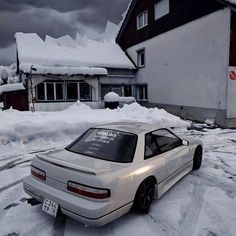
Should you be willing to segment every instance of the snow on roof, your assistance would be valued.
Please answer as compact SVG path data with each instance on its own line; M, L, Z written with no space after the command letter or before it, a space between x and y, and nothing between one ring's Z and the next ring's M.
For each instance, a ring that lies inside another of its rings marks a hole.
M233 4L236 4L236 0L226 0L226 2L229 2Z
M37 70L36 71L34 70L31 71L32 74L38 74L45 75L50 74L69 75L91 75L89 76L98 75L106 75L108 74L107 69L103 68L93 67L70 67L56 66L52 67L46 66L42 66L34 65L33 68ZM30 73L31 68L32 64L26 63L24 64L20 64L19 69L25 73Z
M107 40L108 41L115 42L115 39L119 31L120 26L113 23L109 21L108 20L105 31L103 35L103 39Z
M109 42L101 42L93 40L88 39L80 45L77 41L73 40L70 36L65 36L58 39L55 39L49 36L46 37L45 41L40 38L36 33L16 33L15 35L18 53L19 63L23 65L27 65L28 64L41 67L50 67L54 68L65 67L85 67L89 68L91 67L108 68L131 69L135 69L135 67L119 46L118 44Z
M8 84L0 86L0 95L5 92L17 91L21 90L25 90L25 88L22 83L17 83L19 84Z

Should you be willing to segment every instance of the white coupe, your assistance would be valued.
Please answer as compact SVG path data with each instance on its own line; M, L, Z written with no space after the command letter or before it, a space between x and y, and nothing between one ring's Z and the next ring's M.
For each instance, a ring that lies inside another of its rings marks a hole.
M32 197L29 202L33 205L37 203L43 203L42 210L51 215L55 216L60 212L77 220L88 226L99 226L104 225L114 220L128 212L132 207L136 210L142 213L147 213L154 198L159 198L173 185L190 171L199 169L202 161L203 147L202 142L198 140L188 140L182 139L175 134L169 129L154 125L139 123L114 123L96 127L88 130L70 145L63 150L53 151L49 153L37 155L32 161L31 170L31 175L24 179L23 184L25 192Z

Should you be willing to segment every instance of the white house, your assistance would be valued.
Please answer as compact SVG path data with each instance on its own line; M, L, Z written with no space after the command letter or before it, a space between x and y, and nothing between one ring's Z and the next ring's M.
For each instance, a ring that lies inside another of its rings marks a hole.
M54 111L63 110L76 101L79 100L86 103L92 107L102 107L102 101L105 94L111 90L123 96L132 96L136 90L135 77L136 67L121 49L119 45L113 42L100 42L88 39L84 40L78 37L75 41L69 36L65 36L61 38L57 39L47 36L44 41L35 33L28 34L20 33L16 33L17 57L17 67L20 80L25 84L28 91L28 96L29 108L42 111Z
M133 0L130 5L125 19L118 35L116 41L129 56L139 69L136 75L136 83L144 85L139 89L147 101L145 105L152 107L157 106L165 109L170 112L185 118L200 121L204 121L208 118L214 119L217 125L232 127L236 127L236 25L235 0L227 1L219 0L150 0L146 1L138 0Z

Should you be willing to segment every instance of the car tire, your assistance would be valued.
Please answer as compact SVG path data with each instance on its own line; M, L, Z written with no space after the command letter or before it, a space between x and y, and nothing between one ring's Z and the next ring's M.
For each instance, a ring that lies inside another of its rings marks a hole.
M154 198L155 190L155 180L152 178L148 178L142 182L139 187L135 196L134 203L134 209L140 213L148 213L149 210Z
M194 156L193 162L193 166L192 170L196 170L200 169L202 161L202 157L203 151L201 146L198 146L195 151Z

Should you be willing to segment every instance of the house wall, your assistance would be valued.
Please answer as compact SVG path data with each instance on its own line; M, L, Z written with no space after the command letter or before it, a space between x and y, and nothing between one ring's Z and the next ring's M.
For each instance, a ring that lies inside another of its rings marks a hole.
M101 106L101 102L99 102L99 96L98 92L99 88L98 78L97 76L93 77L78 76L74 76L68 77L69 76L51 75L44 76L42 75L33 75L32 77L33 93L33 97L37 98L36 97L36 86L40 83L47 81L59 82L62 81L62 82L67 81L84 81L88 83L91 87L92 100L90 101L84 101L85 104L93 108L100 108ZM60 111L65 109L75 103L76 102L60 101L62 102L52 101L39 101L41 102L35 101L34 106L36 111ZM30 109L32 109L31 82L28 75L26 82L27 81L28 92L29 108ZM64 89L64 96L66 96L66 92ZM78 88L78 94L79 92L79 86Z
M36 97L36 91L35 89L38 84L47 81L53 82L76 81L84 81L89 84L92 88L92 101L81 101L85 104L95 109L102 108L104 107L104 102L101 101L101 85L104 84L124 85L126 84L130 85L131 84L133 85L135 81L135 70L113 69L108 69L109 75L107 76L95 76L91 77L85 76L87 77L81 76L75 76L67 77L69 76L51 75L44 76L42 75L32 75L32 83L34 88L33 91L33 97ZM76 102L54 101L37 101L34 105L36 111L60 111L66 109ZM22 76L27 80L28 94L29 104L30 110L32 106L31 101L32 101L31 96L31 80L24 75ZM64 88L64 96L66 96L66 88ZM79 86L78 91L79 93Z
M150 104L163 104L172 107L175 111L189 107L204 108L209 109L210 113L201 114L201 119L205 119L208 115L212 118L219 119L215 116L224 117L226 108L227 86L227 79L229 60L230 9L226 9L218 11L165 33L136 45L126 49L133 61L137 62L137 51L142 48L145 48L146 66L138 70L136 80L137 83L148 82L148 95ZM199 118L198 112L191 112L188 118ZM219 110L223 111L219 115Z

